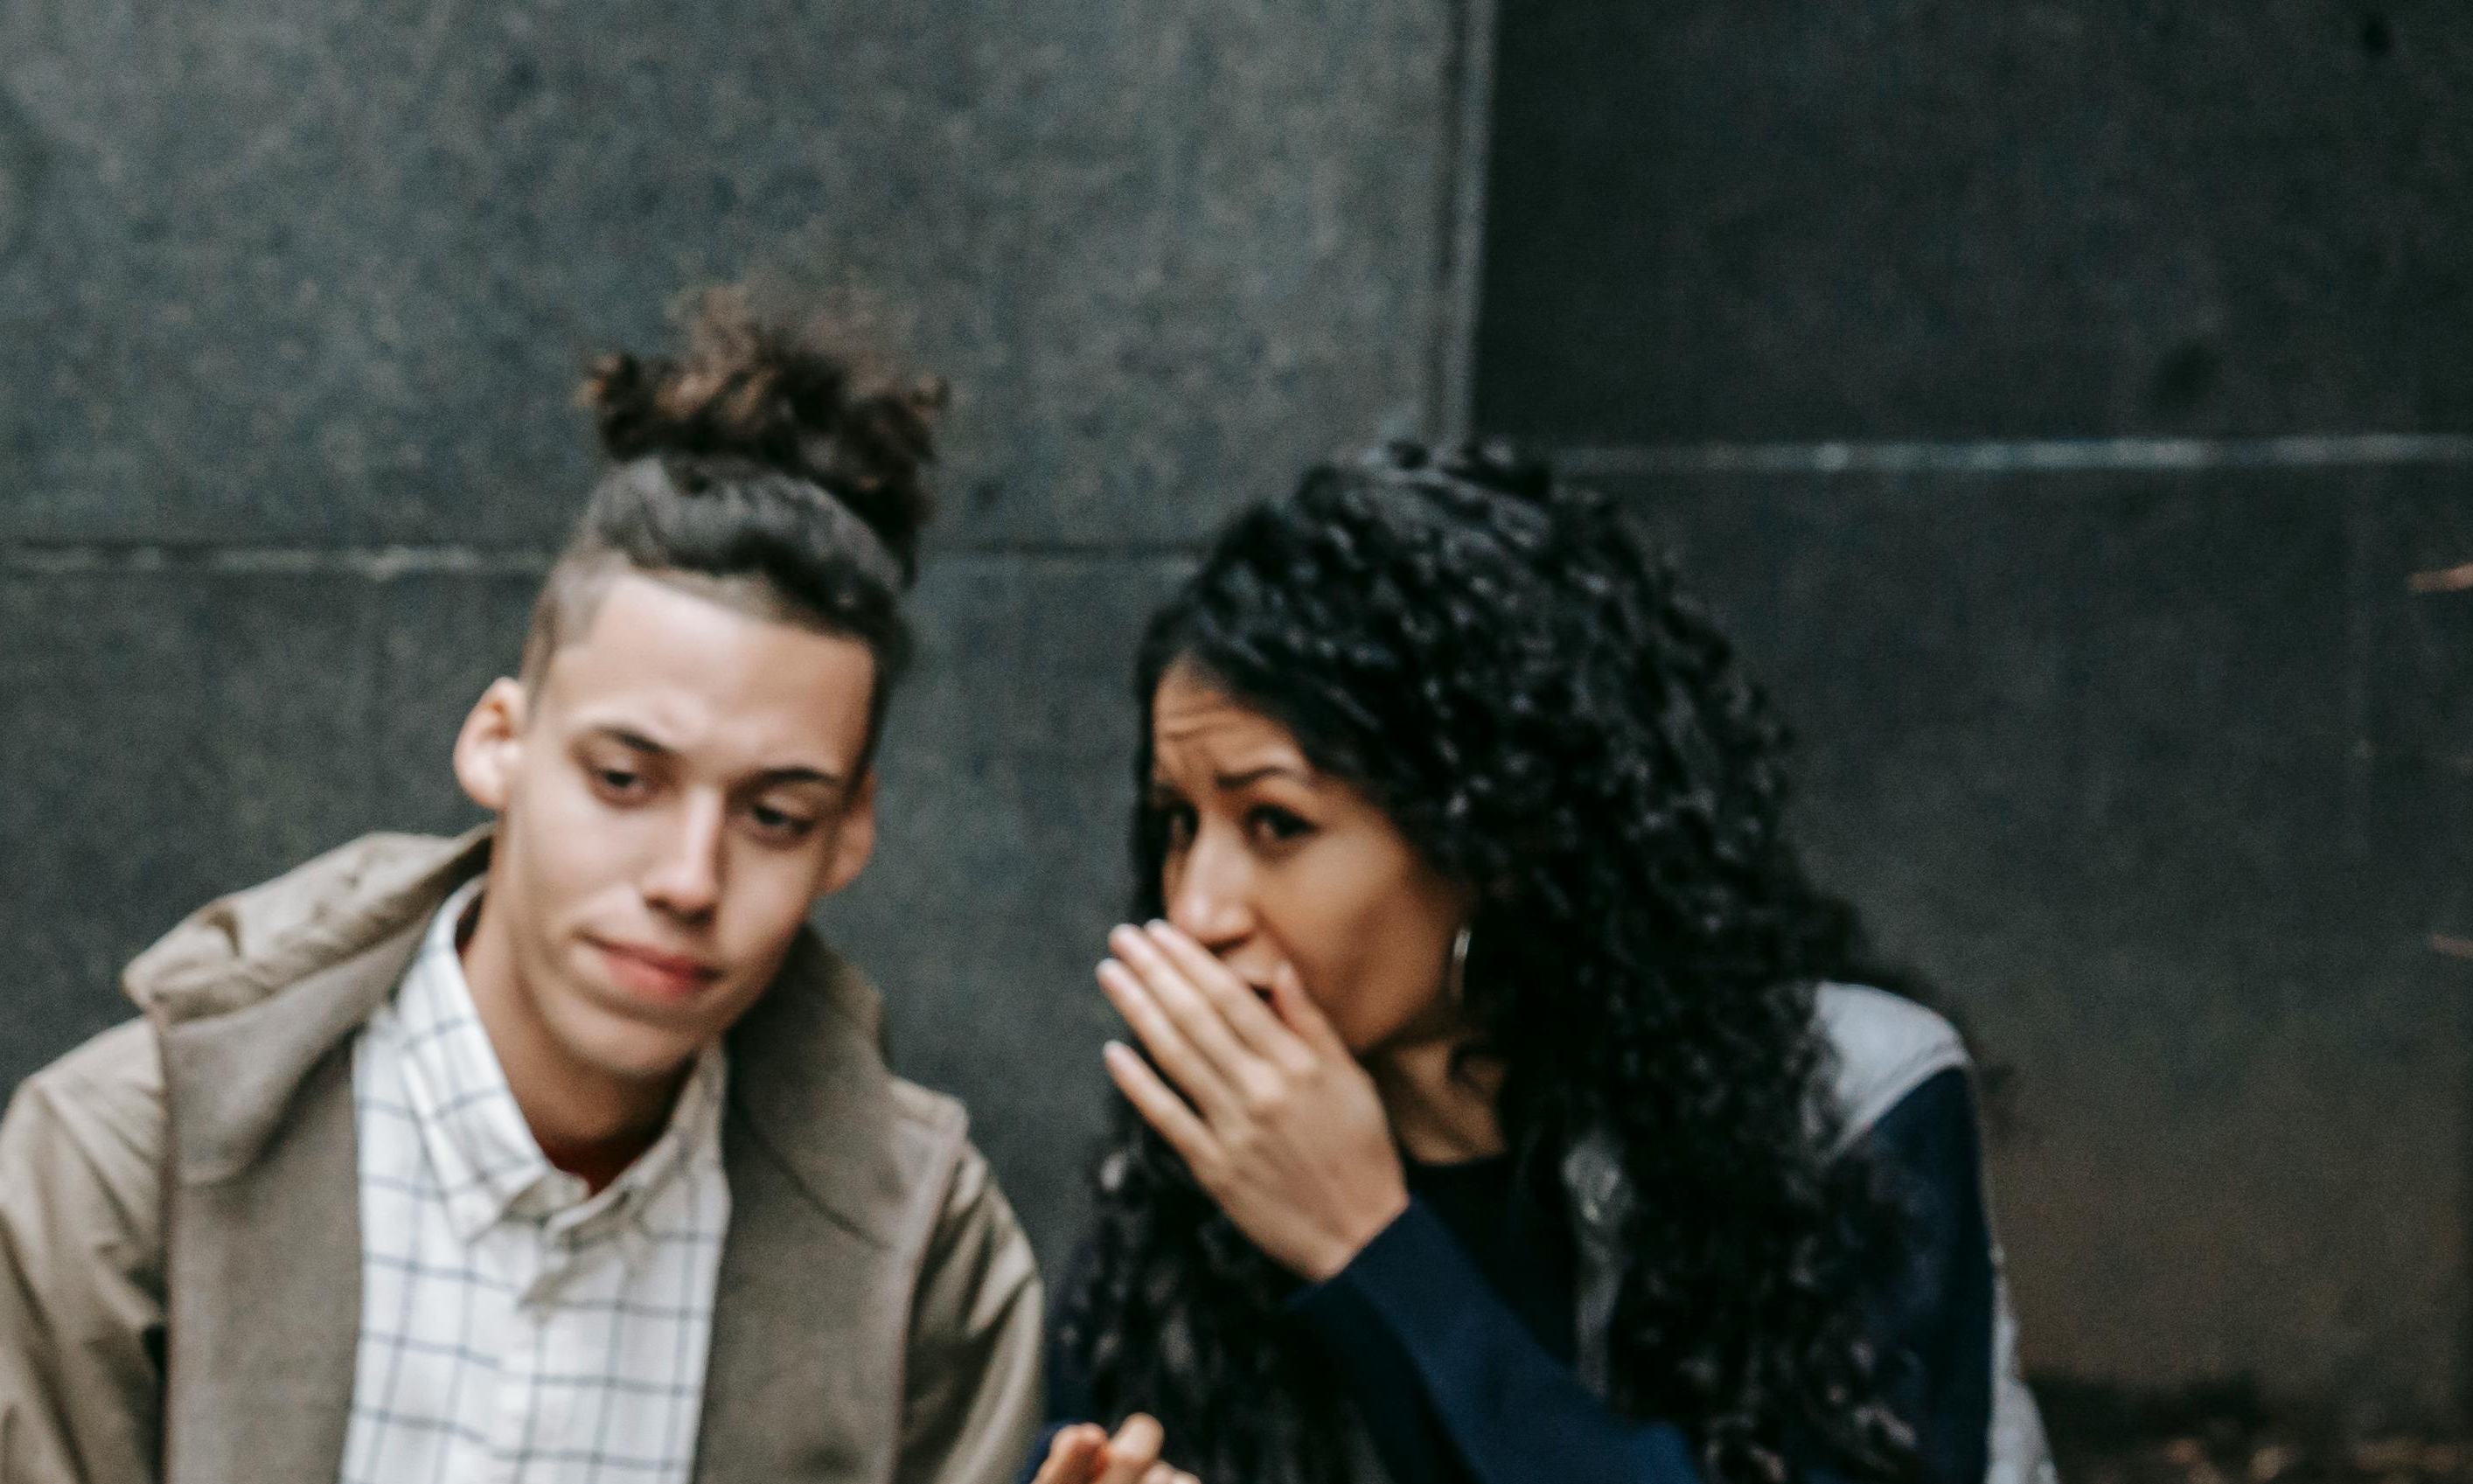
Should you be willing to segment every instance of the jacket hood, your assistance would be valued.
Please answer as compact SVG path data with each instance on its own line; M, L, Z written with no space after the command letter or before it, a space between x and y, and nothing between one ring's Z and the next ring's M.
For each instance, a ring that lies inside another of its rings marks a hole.
M231 1013L396 934L437 909L455 888L487 865L491 831L485 826L452 839L405 834L372 834L325 853L278 877L215 900L197 911L132 961L123 974L123 992L152 1017L167 1025Z

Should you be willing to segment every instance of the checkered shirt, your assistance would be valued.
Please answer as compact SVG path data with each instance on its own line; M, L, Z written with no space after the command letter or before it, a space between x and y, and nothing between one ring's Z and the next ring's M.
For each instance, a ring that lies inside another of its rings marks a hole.
M363 1307L342 1484L672 1484L688 1479L694 1455L721 1245L731 1212L719 1139L726 1065L718 1046L700 1056L659 1139L599 1195L547 1162L518 1110L475 1008L456 952L457 924L481 886L474 881L443 907L398 990L356 1041L354 1071L363 1250Z

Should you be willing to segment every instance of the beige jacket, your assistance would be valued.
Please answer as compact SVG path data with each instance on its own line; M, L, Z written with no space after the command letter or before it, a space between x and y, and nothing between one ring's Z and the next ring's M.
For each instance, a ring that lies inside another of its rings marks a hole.
M22 1084L0 1121L0 1484L331 1484L339 1475L358 1340L361 1264L350 1051L358 1028L390 996L438 905L487 861L485 834L455 841L374 835L201 911L131 966L124 982L145 1017L107 1032ZM778 981L729 1037L732 1072L723 1138L733 1213L722 1258L695 1474L700 1484L991 1484L1013 1477L1028 1448L1040 1408L1041 1294L1030 1250L950 1100L894 1078L882 1064L876 993L811 934L803 933Z

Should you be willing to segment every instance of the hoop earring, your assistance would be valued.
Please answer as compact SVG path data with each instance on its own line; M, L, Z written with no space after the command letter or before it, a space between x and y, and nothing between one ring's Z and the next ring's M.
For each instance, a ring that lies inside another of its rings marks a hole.
M1466 996L1465 982L1466 962L1473 932L1472 925L1464 923L1458 930L1453 942L1445 987L1448 1003L1455 1007L1464 1005Z

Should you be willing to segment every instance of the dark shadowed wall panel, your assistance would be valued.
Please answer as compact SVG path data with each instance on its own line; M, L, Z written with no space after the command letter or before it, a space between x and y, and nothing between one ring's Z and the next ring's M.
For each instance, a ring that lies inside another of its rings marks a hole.
M2473 200L2473 153L2462 146L2473 32L2451 0L2217 0L2163 6L2107 0L1986 6L1957 0L1641 4L1513 0L1503 8L1479 393L1487 427L1568 441L2104 436L2136 432L2461 431L2473 423L2473 364L2460 350L2473 282L2461 244Z
M1997 1189L2031 1368L2155 1387L2246 1373L2377 1419L2456 1411L2467 1386L2468 965L2433 939L2473 938L2473 868L2461 827L2473 798L2473 593L2411 592L2413 575L2473 562L2473 285L2461 246L2473 223L2473 25L2436 0L1971 6L1943 0L1669 5L1509 0L1501 10L1476 398L1479 425L1539 442L1629 500L1675 543L1806 738L1801 826L1821 874L1862 904L1889 946L1938 978L2015 1080L2015 1127L1995 1153Z
M1621 482L1726 619L1803 736L1801 830L1822 877L1864 906L1894 959L1919 966L1965 1009L1984 1053L2013 1068L2015 1125L1995 1147L1995 1188L2033 1366L2156 1384L2252 1371L2278 1387L2434 1411L2453 1404L2464 1292L2465 1017L2473 967L2432 951L2431 937L2473 928L2473 849L2448 825L2473 803L2459 721L2473 670L2473 605L2449 610L2407 591L2411 574L2473 542L2455 473L2323 478L2266 470L2207 480L2149 475L1860 479L1699 477Z

